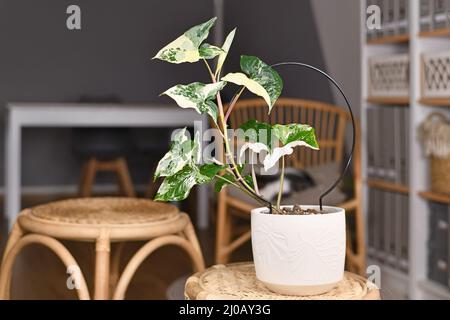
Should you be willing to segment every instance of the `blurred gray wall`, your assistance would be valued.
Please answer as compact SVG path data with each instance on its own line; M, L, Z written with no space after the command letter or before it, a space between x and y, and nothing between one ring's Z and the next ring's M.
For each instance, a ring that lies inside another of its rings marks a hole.
M171 65L149 59L160 48L187 28L213 16L213 0L132 0L79 0L75 1L57 0L0 0L0 107L4 110L5 102L18 101L37 101L44 102L75 101L82 95L118 94L125 102L171 103L169 99L158 97L159 93L175 83L209 80L202 66L195 64ZM338 35L332 39L328 36L328 25L315 21L315 17L322 19L322 10L308 1L288 0L279 1L263 0L225 0L225 34L234 27L238 27L234 45L227 65L228 71L238 70L239 66L239 54L257 55L269 63L291 60L302 61L326 69L345 75L344 69L335 66L343 61L331 57L337 53L324 54L322 49L334 50L336 43L330 45L330 41L339 41ZM70 146L70 129L28 129L24 131L23 162L23 184L28 186L37 185L74 185L78 180L81 162L73 153ZM335 98L329 84L323 79L308 71L291 69L279 69L285 81L285 96L319 99L323 101L333 102ZM78 4L82 11L82 31L69 31L66 27L66 7L71 4ZM145 163L131 163L135 181L146 182L150 170ZM4 132L0 129L0 181L3 181L3 146ZM359 63L344 55L344 47L340 47L339 56L345 58L345 63L359 67ZM347 24L346 11L341 11L344 19L341 23ZM350 86L352 82L345 81L345 86Z
M327 68L330 73L339 83L348 97L354 111L359 116L361 93L360 68L361 64L360 9L360 1L356 0L341 0L337 1L327 0L315 0L311 2L324 58ZM342 105L344 102L338 91L333 90L334 97L336 102Z
M311 64L322 69L327 69L310 1L286 0L281 1L263 0L225 0L225 33L237 26L237 33L235 39L235 45L230 55L229 64L234 69L239 69L239 54L255 55L270 64L286 61L299 61ZM333 97L328 82L313 72L306 69L294 67L282 67L278 69L284 81L283 96L311 99L315 99L327 102L333 102Z

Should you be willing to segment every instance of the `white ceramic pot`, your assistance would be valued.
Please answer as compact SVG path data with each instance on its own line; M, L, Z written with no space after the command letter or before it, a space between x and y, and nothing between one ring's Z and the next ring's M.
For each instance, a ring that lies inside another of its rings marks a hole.
M257 278L271 290L278 293L290 295L314 295L324 293L334 288L343 277L344 273L346 241L345 210L340 207L322 207L328 213L313 215L275 215L267 214L268 208L257 208L252 210L251 217L252 248ZM304 210L309 208L318 210L319 206L301 206Z

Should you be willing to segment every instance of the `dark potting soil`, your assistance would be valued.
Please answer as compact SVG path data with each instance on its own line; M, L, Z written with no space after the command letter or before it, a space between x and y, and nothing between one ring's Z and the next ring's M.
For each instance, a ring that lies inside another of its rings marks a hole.
M283 207L280 214L287 215L313 215L325 213L314 209L303 209L299 206L301 205L295 205L292 207Z

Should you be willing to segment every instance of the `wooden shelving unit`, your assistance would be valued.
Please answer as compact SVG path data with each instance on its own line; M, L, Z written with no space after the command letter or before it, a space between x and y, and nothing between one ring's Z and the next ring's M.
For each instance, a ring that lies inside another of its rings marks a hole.
M371 104L389 105L408 106L410 101L408 97L368 97L366 101Z
M450 107L450 99L430 98L421 98L419 101L419 103L424 105L427 106L446 106Z
M388 274L390 279L395 279L391 283L382 285L400 290L406 296L413 299L438 299L450 297L448 289L441 286L428 279L428 241L429 201L435 201L450 204L450 196L424 191L430 189L429 182L429 163L420 144L417 133L417 128L430 113L438 111L450 117L450 99L430 99L422 97L421 91L422 63L423 53L446 51L450 50L450 28L425 32L420 32L420 2L416 0L408 0L409 8L409 35L389 37L374 40L366 41L366 2L363 0L361 10L361 41L362 45L361 56L361 81L362 85L361 104L362 108L361 113L362 133L361 144L363 167L363 206L366 218L368 211L368 188L376 188L388 191L408 194L409 208L409 247L408 252L409 268L407 273L392 269L380 259L373 262L381 268L382 278L386 279ZM407 186L397 185L388 182L369 179L368 169L367 122L366 112L377 105L408 106L409 110L409 127L408 142L410 163ZM370 57L407 53L410 59L410 84L409 97L397 98L376 98L370 97L368 81L368 62Z
M419 37L425 37L423 38L430 37L441 37L450 36L450 28L446 28L444 29L434 30L421 32L419 33Z
M421 197L428 200L442 203L450 205L450 195L447 195L433 192L429 191L423 191L418 193Z
M379 180L378 180L371 179L366 181L367 186L370 187L384 190L388 191L393 192L408 194L409 192L409 187L407 186L397 184Z
M389 36L381 38L375 39L368 41L367 40L367 45L376 45L383 44L402 43L407 43L411 37L407 34L404 35L399 35Z

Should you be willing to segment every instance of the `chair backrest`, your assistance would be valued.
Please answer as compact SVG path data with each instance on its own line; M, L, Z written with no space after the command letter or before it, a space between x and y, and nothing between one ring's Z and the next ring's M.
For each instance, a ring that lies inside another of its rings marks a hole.
M268 108L263 99L246 99L237 102L230 116L229 121L231 128L235 129L250 119L253 119L273 124L278 123L282 124L297 123L309 124L315 128L318 141L320 147L320 151L312 150L308 148L295 148L293 154L286 159L287 166L301 169L303 168L317 166L334 162L341 165L344 153L344 145L345 131L348 117L346 111L339 107L331 104L315 101L290 98L279 98L274 106L270 115L268 115Z

